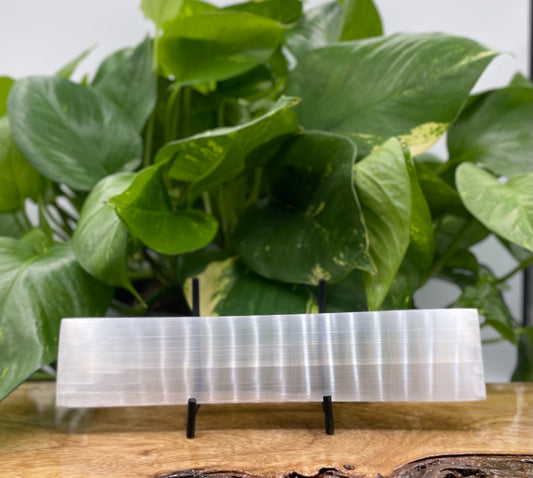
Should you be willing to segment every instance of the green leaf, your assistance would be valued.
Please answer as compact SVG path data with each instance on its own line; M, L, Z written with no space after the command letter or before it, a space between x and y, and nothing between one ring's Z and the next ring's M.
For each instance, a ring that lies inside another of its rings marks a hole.
M57 245L44 254L38 254L32 245L10 238L0 238L0 307L3 312L0 316L0 399L3 398L38 368L53 361L57 355L58 334L60 321L63 317L80 317L101 316L105 311L111 298L112 289L95 280L82 269L76 261L69 243Z
M332 1L309 10L287 34L287 45L290 51L299 58L311 51L340 41L354 40L382 35L382 27L378 12L371 0L346 0L342 2Z
M316 285L321 278L333 282L342 279L355 268L374 270L368 252L368 238L355 191L353 187L352 170L356 152L356 146L347 138L323 132L310 132L290 139L269 164L271 179L271 197L268 203L261 202L250 208L242 217L235 233L234 241L236 249L247 266L264 277L282 281Z
M136 175L132 173L119 173L114 175L106 177L97 184L85 202L75 231L72 240L74 253L81 266L94 277L107 284L123 287L136 294L127 277L127 256L128 234L126 228L117 215L114 208L107 202L113 197L123 192L131 186Z
M297 132L299 128L294 112L291 108L299 101L294 98L281 97L271 110L262 116L242 125L229 128L219 128L186 139L168 143L158 152L155 159L155 163L170 162L169 176L180 181L192 182L188 192L191 198L197 197L201 192L230 179L242 172L245 162L245 156L257 148L276 138Z
M288 31L286 35L286 42L289 49L295 56L299 58L311 51L339 41L339 32L342 16L342 5L336 1L332 1L311 9L297 22L295 26Z
M448 145L451 161L455 163L466 161L482 164L495 174L509 177L514 175L533 172L533 128L533 88L510 87L484 93L473 97L456 121L451 125L448 136Z
M27 161L22 155L16 145L11 134L8 118L5 116L0 118L0 212L11 211L18 209L22 209L26 198L36 199L42 189L41 176Z
M165 162L140 171L129 188L109 201L115 208L117 213L131 234L139 239L149 247L158 252L165 254L179 254L199 249L205 246L215 237L218 226L217 221L211 216L199 210L173 211L162 178L163 171L166 167Z
M51 231L45 231L37 227L29 230L30 231L25 232L21 240L25 243L30 245L40 254L47 253L55 243L53 239Z
M302 313L314 313L318 312L316 299L306 286L288 284L267 279L258 275L251 271L237 258L233 257L225 260L211 262L198 276L201 291L200 298L200 313L204 316L243 315L264 315ZM190 304L192 295L192 280L187 280L184 286L184 292Z
M406 164L409 176L411 196L411 209L409 245L399 269L394 278L384 304L384 309L399 309L412 308L413 296L415 292L421 285L425 274L431 265L435 247L435 239L430 209L420 186L414 160L406 153Z
M302 4L300 0L253 0L246 2L225 7L225 10L239 11L246 12L261 16L270 18L279 22L287 24L295 21L302 15Z
M0 117L5 115L7 113L7 109L6 105L8 96L11 88L15 81L8 77L0 77Z
M513 77L509 85L511 87L532 88L533 84L531 80L523 75L522 73L518 72Z
M205 270L209 263L223 261L229 258L229 256L227 252L221 249L215 248L204 248L204 249L179 256L175 256L176 264L174 268L176 272L175 278L180 285L184 286L186 280L195 277L200 273Z
M485 317L485 324L491 326L501 334L505 339L514 343L516 342L516 338L514 330L515 323L502 297L497 284L497 280L488 270L481 268L478 282L473 286L469 286L464 289L462 294L453 306L457 308L477 308L480 314Z
M515 371L512 376L512 381L518 381L529 382L533 381L533 326L523 328L519 336L518 349L518 359Z
M417 162L416 166L419 183L422 191L426 199L433 218L436 218L446 213L453 213L457 214L464 211L464 207L457 191L452 187L437 174L437 167L442 166L442 163Z
M378 310L386 296L391 286L409 245L412 203L409 173L406 166L406 159L400 143L396 138L392 138L368 157L357 163L354 168L354 180L361 204L370 241L370 254L378 272L365 273L365 286L369 310Z
M57 73L56 71L56 76L62 77L68 79L74 72L80 63L94 50L95 46L92 46L84 51L67 64L61 68Z
M173 75L178 83L185 84L222 80L244 72L268 60L279 45L283 42L285 27L271 19L238 11L215 11L183 18L182 16L165 25L165 31L159 42L158 57L159 63L167 75Z
M344 41L361 39L383 35L383 30L380 17L377 9L372 0L344 0L343 4L344 12L340 36L339 40Z
M22 225L22 220L20 217L22 213L19 209L19 211L0 213L0 236L19 238L23 235L25 229Z
M455 250L467 249L486 238L491 233L484 226L467 213L465 215L445 214L436 221L435 228L435 259L437 259L451 247Z
M181 9L179 13L179 17L187 17L199 14L220 10L216 6L209 3L198 0L183 0L182 3Z
M179 14L182 7L183 0L141 0L141 9L146 18L151 19L155 23L157 27L162 27L164 23L175 18Z
M139 46L118 51L109 57L101 64L91 85L94 89L108 98L123 110L136 126L137 130L141 131L156 104L157 96L157 89L156 78L152 70L151 40L147 38Z
M533 254L532 252L513 243L505 240L501 238L499 239L502 244L516 260L519 263L524 263L531 259Z
M488 172L470 163L463 163L457 168L456 175L457 189L466 208L484 225L491 231L508 240L533 252L533 173L516 176L508 180L506 184L502 184L498 179Z
M110 101L97 93L59 77L32 77L16 82L11 91L8 101L9 118L13 135L18 146L23 154L34 167L46 177L77 190L89 190L102 178L112 173L135 168L139 163L142 152L142 142L132 123L118 107Z
M287 61L280 48L278 48L268 61L246 72L226 80L220 81L217 85L217 92L225 96L236 98L241 98L251 102L263 99L274 98L278 97L284 86L288 75L288 66Z
M376 146L392 136L398 136L409 145L414 156L428 149L446 130L466 101L469 92L480 75L496 53L471 40L438 33L428 34L398 34L387 37L341 43L311 52L303 58L289 76L286 93L303 99L296 110L300 123L307 129L313 128L345 134L357 143L360 156L364 157Z
M468 286L472 286L476 284L478 280L480 267L478 262L476 256L469 251L464 249L454 251L445 262L438 274L438 277L457 285L463 289L464 289Z
M368 310L368 306L367 301L364 282L364 277L365 273L361 270L355 269L345 278L342 281L327 285L326 293L327 311L332 313L339 312L349 312L364 311Z

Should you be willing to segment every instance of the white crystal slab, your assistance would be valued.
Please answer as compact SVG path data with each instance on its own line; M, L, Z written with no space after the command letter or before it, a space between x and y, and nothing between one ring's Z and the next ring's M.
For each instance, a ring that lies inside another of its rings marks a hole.
M460 401L485 399L485 391L477 310L471 309L444 309L261 316L205 317L88 318L64 319L61 324L57 384L57 405L69 407L95 407L182 404L195 397L199 403L317 401L330 394L334 401Z

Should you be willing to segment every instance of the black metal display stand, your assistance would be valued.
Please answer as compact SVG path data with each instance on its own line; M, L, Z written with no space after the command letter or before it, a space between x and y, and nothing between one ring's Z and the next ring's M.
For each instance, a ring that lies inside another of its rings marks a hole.
M197 398L189 398L187 406L187 424L186 435L189 440L195 438L195 428L196 416L200 406L197 402ZM334 435L334 423L332 401L332 397L329 395L323 397L322 407L325 419L325 433L329 435ZM192 279L192 308L193 316L200 317L200 299L199 282L197 278ZM319 309L319 313L326 313L327 309L326 304L326 281L322 278L319 282L319 298L318 303Z

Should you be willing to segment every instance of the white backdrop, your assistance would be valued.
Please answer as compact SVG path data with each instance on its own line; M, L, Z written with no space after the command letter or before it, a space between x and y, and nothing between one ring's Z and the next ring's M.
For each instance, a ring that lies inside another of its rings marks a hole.
M85 73L93 73L101 60L114 50L137 43L152 30L150 23L144 20L138 6L141 0L0 0L0 76L22 77L37 74L52 74L85 49L95 45L94 50L78 69L75 78L79 79ZM504 53L491 64L475 86L475 91L504 86L517 70L527 74L529 35L529 2L525 0L383 0L375 0L381 13L386 33L441 31L469 37ZM507 381L515 364L515 349L504 343L484 346L484 355L486 380L490 382ZM514 260L496 242L490 240L476 246L475 252L482 261L490 263L496 275L503 275L514 267ZM423 307L438 307L446 304L456 296L458 291L454 287L434 280L416 295L417 305ZM516 318L521 315L521 277L516 277L505 295ZM445 141L439 141L433 152L445 158ZM220 0L212 3L222 5L236 2ZM314 0L306 2L308 7L323 2ZM490 332L484 331L485 338L493 336Z

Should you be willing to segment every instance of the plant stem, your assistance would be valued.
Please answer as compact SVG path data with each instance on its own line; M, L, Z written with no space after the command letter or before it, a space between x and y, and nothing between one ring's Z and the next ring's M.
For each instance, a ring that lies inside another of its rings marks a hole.
M114 299L112 299L111 307L121 314L128 316L134 316L145 315L147 308L141 304L141 305L134 307L130 307L125 305Z
M505 282L518 272L523 269L527 268L532 262L533 264L533 255L517 266L504 276L498 279L497 278L496 284L500 284Z
M259 167L254 170L254 178L252 188L252 190L248 199L246 202L246 207L247 207L255 203L259 197L261 191L261 187L263 168Z
M152 258L146 248L143 248L143 252L144 256L149 263L152 267L154 275L162 284L167 285L173 284L171 280L166 276L165 272L157 261Z
M153 143L153 139L155 120L155 107L149 118L146 128L145 132L144 151L142 165L143 169L151 165L151 156ZM157 86L158 68L158 63L157 56L159 36L161 32L160 29L156 29L153 41L152 52L152 70L156 80L156 84Z
M210 196L208 191L204 191L202 194L202 199L205 210L207 214L212 215L213 213L211 201Z
M229 227L228 220L228 213L225 199L223 191L222 186L218 186L216 190L217 206L219 214L219 220L221 225L223 245L223 248L229 249L230 239Z
M191 101L191 87L185 87L183 91L183 112L182 116L183 128L183 137L187 137L190 135L189 128L189 121Z
M165 117L165 138L166 142L171 141L177 137L179 122L179 95L181 90L180 86L175 86L168 100L167 101Z
M151 156L153 141L154 126L155 120L155 115L153 111L149 118L146 128L145 132L144 153L143 158L142 167L145 168L151 165Z
M165 295L173 290L173 287L163 287L159 289L153 294L145 300L146 303L149 309L155 302Z
M436 262L434 262L421 281L421 285L425 284L428 280L439 272L468 232L471 227L475 224L475 220L476 219L472 218L466 222L457 234L444 253Z

